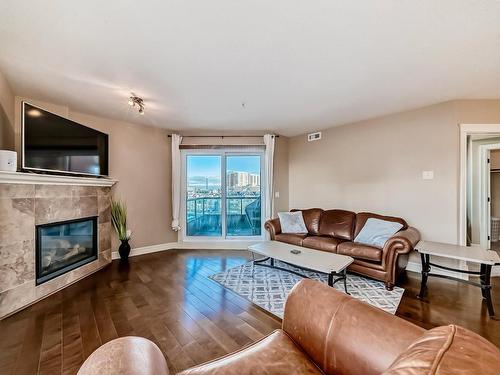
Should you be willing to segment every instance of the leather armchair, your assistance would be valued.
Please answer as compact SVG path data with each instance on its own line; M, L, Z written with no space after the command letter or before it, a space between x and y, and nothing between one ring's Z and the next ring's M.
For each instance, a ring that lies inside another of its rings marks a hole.
M439 327L428 331L402 319L367 304L316 281L305 279L297 284L290 293L286 303L282 329L275 331L253 344L234 353L183 371L178 375L226 375L289 374L374 375L378 374L393 375L435 375L468 374L495 375L500 367L500 350L484 338L463 328L452 325ZM78 375L141 374L168 375L168 370L164 358L159 358L156 345L145 339L136 343L130 337L111 341L95 351L86 361L80 370ZM122 340L118 350L113 343ZM134 350L134 344L139 345L140 350ZM125 369L122 373L115 369Z

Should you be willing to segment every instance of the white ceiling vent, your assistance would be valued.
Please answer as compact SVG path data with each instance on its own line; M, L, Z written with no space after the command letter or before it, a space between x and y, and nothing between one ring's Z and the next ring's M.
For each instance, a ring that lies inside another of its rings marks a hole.
M308 140L309 142L314 141L320 140L321 138L321 132L314 132L316 133L312 133L308 134Z

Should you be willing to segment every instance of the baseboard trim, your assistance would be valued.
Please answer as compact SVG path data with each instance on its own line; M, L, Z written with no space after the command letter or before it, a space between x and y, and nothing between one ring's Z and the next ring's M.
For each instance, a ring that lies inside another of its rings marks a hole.
M432 271L430 272L437 274L453 277L465 280L468 280L468 275L466 274L455 272L437 268L438 267L433 267L433 269L431 265ZM414 272L420 274L422 270L421 263L415 262L408 262L406 269L407 271ZM469 270L468 269L467 265L465 269L465 270Z
M181 242L183 241L165 243L135 248L131 249L130 256L131 257L152 253L176 249L192 249L215 250L246 250L248 246L259 241L234 241L203 241ZM120 259L118 251L112 251L112 260Z

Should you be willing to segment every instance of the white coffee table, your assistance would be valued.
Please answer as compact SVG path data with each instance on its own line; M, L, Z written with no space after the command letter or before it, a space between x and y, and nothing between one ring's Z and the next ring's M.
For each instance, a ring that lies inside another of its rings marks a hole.
M275 259L303 269L328 274L328 285L332 286L337 282L343 280L345 291L348 295L346 282L347 276L346 268L355 260L351 257L319 250L310 249L277 241L265 241L249 246L248 251L265 256L265 258L253 261L255 265L273 268L296 274L302 277L308 277L303 274L284 268L275 265ZM298 254L293 252L299 251ZM266 263L269 259L270 263Z

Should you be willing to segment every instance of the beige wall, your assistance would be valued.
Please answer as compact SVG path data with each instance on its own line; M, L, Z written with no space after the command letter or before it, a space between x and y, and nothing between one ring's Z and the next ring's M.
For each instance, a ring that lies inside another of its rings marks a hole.
M113 189L114 197L123 199L127 203L128 213L128 225L133 230L132 247L139 247L177 241L177 234L170 229L171 219L171 205L170 201L171 187L171 154L170 143L167 137L169 131L148 126L142 126L93 116L72 111L67 107L36 101L28 100L32 103L87 126L94 128L109 134L109 152L110 176L120 181ZM21 98L16 97L16 114L17 144L19 148L20 136L20 118ZM113 247L116 251L117 245L116 235L114 239Z
M109 138L110 176L120 182L113 188L114 198L120 198L126 201L128 207L129 225L135 234L131 242L132 248L178 241L177 234L170 229L171 219L171 144L167 136L172 131L146 126L141 126L125 122L102 118L86 114L75 112L66 106L24 98L16 97L14 106L15 128L15 138L16 150L21 150L21 101L26 100L33 104L72 120L107 133ZM279 198L274 198L275 211L288 210L288 138L280 137L276 140L275 159L275 190L280 192ZM118 242L114 236L114 249Z
M0 149L14 150L14 95L8 83L0 71Z
M412 225L420 230L424 239L454 243L458 241L459 145L459 123L500 123L500 100L462 100L443 103L415 110L328 129L323 132L323 140L308 143L305 135L291 138L289 144L290 169L289 173L290 207L304 207L343 208L356 211L365 210L404 217ZM426 170L434 170L434 180L422 180L422 173Z

